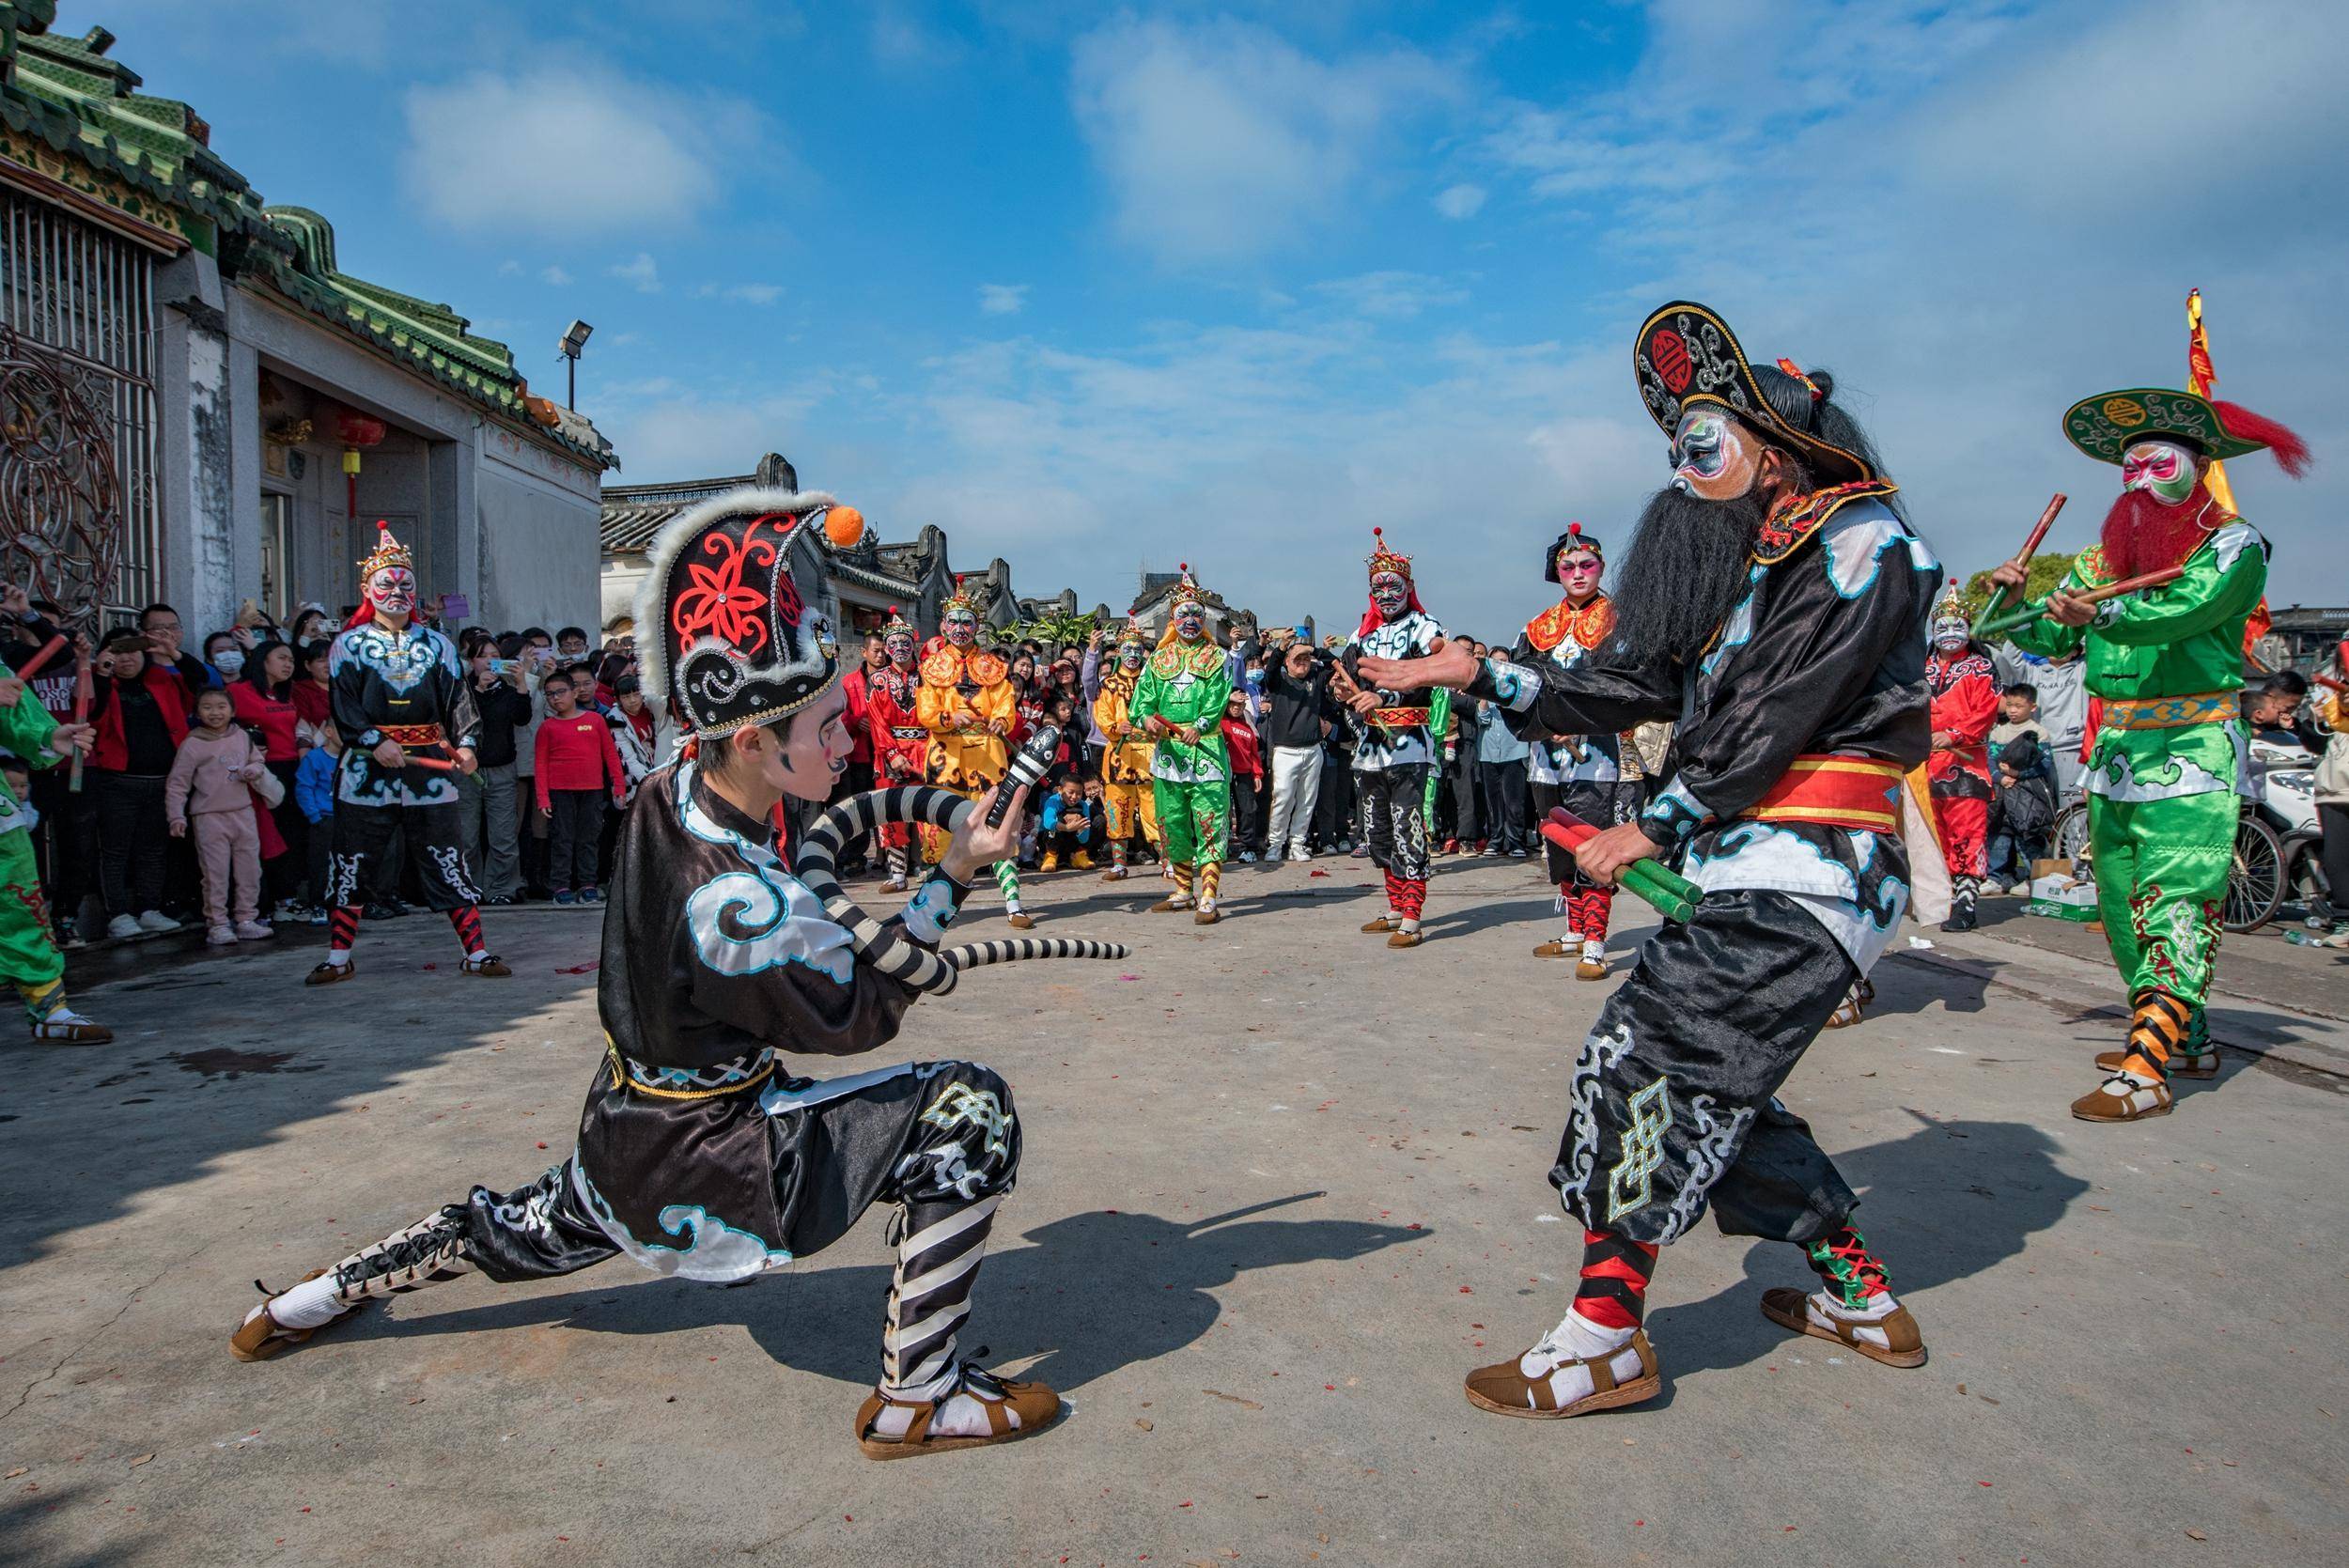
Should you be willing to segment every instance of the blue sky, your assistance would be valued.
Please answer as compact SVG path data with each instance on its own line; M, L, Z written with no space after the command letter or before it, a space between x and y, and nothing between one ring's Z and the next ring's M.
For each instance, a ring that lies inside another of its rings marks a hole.
M2183 382L2185 291L2203 288L2223 394L2297 427L2320 462L2298 485L2259 457L2233 465L2241 505L2277 544L2275 603L2349 601L2341 507L2349 421L2338 388L2349 225L2349 8L2266 0L1836 5L1712 0L1567 6L913 4L794 8L739 0L665 0L657 29L630 24L651 8L491 0L65 0L60 29L105 23L150 91L191 100L264 196L325 212L348 269L453 305L512 345L540 391L561 392L552 342L574 315L595 323L579 400L618 445L628 483L741 471L771 446L899 538L934 520L951 530L957 566L1009 558L1019 590L1126 603L1138 567L1190 561L1206 583L1271 617L1352 618L1373 524L1415 556L1428 608L1464 630L1502 638L1547 599L1538 555L1569 518L1617 540L1665 467L1628 370L1631 333L1653 305L1688 296L1719 309L1756 355L1833 367L1944 560L1971 570L2012 550L2054 489L2074 496L2054 542L2089 539L2117 482L2058 435L2069 401L2114 386Z

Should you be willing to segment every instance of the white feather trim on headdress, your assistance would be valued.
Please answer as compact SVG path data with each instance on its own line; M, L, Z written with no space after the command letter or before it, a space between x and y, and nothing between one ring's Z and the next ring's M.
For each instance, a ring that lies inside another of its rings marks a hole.
M647 575L638 585L634 607L640 675L647 690L658 693L662 712L675 702L666 658L668 629L667 579L678 554L700 531L720 518L743 514L786 513L803 514L801 527L819 526L820 514L837 503L831 492L746 487L720 493L695 505L662 526L646 551ZM779 570L788 570L787 562L779 564Z

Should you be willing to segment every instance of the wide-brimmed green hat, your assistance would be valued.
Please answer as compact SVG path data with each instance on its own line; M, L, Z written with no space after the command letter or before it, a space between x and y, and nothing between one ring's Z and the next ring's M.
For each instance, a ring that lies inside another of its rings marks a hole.
M2119 466L2128 446L2146 440L2172 440L2216 460L2231 459L2268 448L2269 442L2231 428L2213 401L2188 392L2158 388L2133 388L2101 394L2077 402L2062 417L2065 437L2089 457Z

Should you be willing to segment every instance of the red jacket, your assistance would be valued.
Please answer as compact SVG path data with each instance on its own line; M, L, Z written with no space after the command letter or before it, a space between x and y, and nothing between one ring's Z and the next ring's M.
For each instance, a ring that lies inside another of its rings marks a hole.
M266 761L291 762L300 758L295 731L300 716L293 702L269 695L253 683L239 679L226 683L238 722L260 729Z
M844 676L843 687L847 704L844 720L853 741L849 760L852 765L869 764L873 760L872 744L868 734L869 713L869 682L866 668L861 664Z
M550 812L552 790L607 790L617 802L625 798L627 787L626 775L609 726L599 713L577 711L566 718L548 716L540 724L535 742L535 789L539 811Z
M1255 777L1263 772L1259 738L1254 729L1244 722L1226 717L1221 723L1221 731L1229 753L1232 772L1235 777Z
M116 676L95 680L92 718L98 733L87 762L90 768L119 772L128 763L128 751L120 705L115 699ZM184 679L175 668L150 660L145 666L139 680L152 694L175 749L187 737L192 698Z

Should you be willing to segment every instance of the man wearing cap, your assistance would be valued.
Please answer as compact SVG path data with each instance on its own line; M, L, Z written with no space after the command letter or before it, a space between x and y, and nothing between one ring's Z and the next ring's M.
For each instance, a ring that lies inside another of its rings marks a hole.
M2083 454L2120 468L2123 486L2095 544L2081 552L2038 618L2011 634L2022 650L2059 659L2085 649L2088 691L2103 701L2085 778L2099 914L2131 1002L2132 1022L2125 1046L2096 1057L2105 1081L2071 1105L2074 1116L2094 1122L2127 1122L2170 1111L2173 1073L2207 1079L2217 1071L2204 1010L2236 835L2238 788L2248 787L2248 737L2239 705L2247 622L2261 602L2266 579L2267 542L2213 492L2213 464L2265 449L2295 478L2309 463L2307 445L2290 429L2237 405L2167 389L2133 388L2082 399L2064 414L2064 434ZM2079 596L2118 582L2177 568L2175 580L2093 604ZM2019 597L2026 580L2023 564L2010 560L1991 579Z
M1672 718L1674 775L1634 821L1603 829L1577 852L1581 873L1610 882L1631 862L1678 851L1702 897L1688 921L1667 923L1600 1012L1569 1079L1567 1126L1550 1179L1585 1233L1580 1283L1566 1317L1522 1356L1470 1374L1468 1399L1492 1413L1551 1419L1641 1403L1661 1390L1657 1360L1640 1326L1659 1248L1683 1236L1710 1207L1721 1231L1800 1247L1820 1288L1766 1290L1760 1310L1780 1325L1889 1366L1916 1367L1927 1357L1916 1318L1891 1295L1886 1267L1850 1223L1859 1199L1803 1122L1775 1096L1830 1014L1890 942L1907 902L1907 862L1892 802L1905 774L1926 757L1925 621L1942 569L1897 508L1894 487L1824 370L1752 365L1717 312L1685 301L1656 311L1635 337L1634 374L1649 412L1670 440L1671 483L1650 499L1616 584L1616 636L1566 668L1474 657L1448 644L1421 661L1362 660L1363 678L1397 691L1442 683L1503 705L1529 737L1613 733Z

